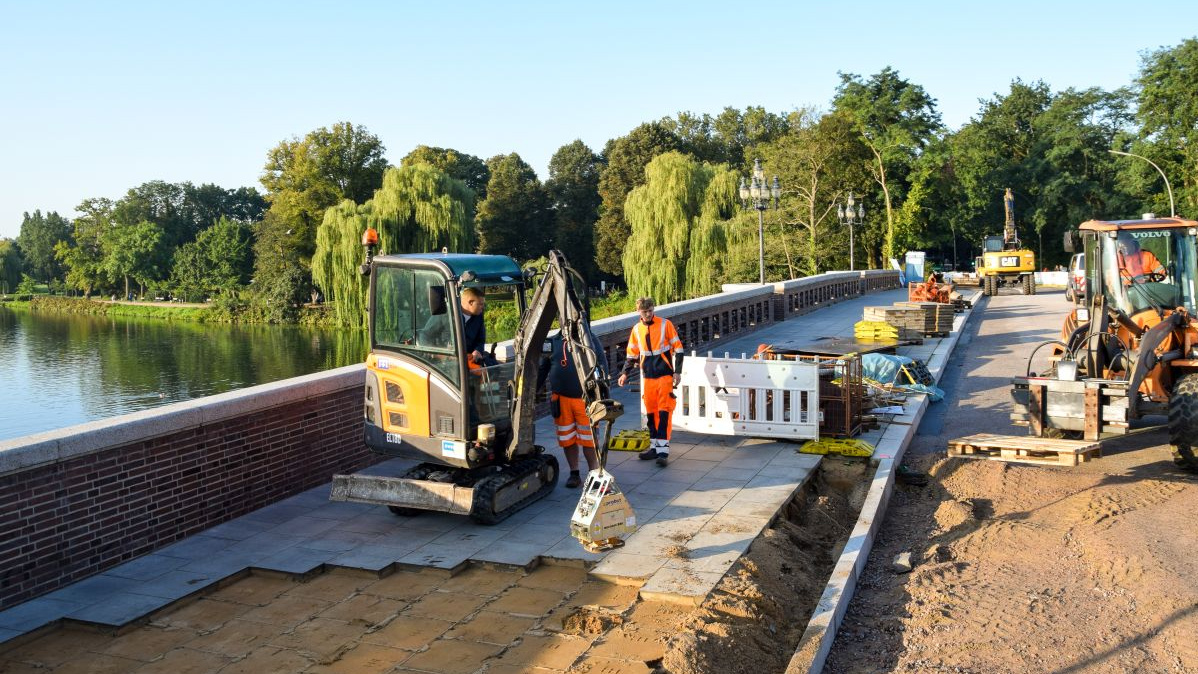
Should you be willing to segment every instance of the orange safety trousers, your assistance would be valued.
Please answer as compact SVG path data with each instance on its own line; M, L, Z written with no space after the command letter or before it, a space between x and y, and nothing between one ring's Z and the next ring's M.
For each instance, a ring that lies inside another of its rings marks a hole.
M586 448L594 448L595 445L589 419L586 413L584 401L580 398L569 397L552 394L551 401L558 402L559 412L555 419L558 443L563 448L575 445Z
M673 392L673 376L663 376L642 380L642 395L651 438L670 440L672 424L670 420L670 415L676 407L677 400Z

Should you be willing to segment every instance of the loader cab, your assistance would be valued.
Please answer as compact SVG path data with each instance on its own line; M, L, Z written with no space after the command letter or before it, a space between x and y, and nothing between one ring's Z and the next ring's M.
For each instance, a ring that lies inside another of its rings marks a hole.
M483 293L489 306L513 303L518 316L525 311L524 277L516 263L506 256L453 254L381 255L373 259L368 305L370 350L367 360L365 396L365 438L368 446L383 454L470 468L495 461L511 435L508 382L514 377L514 363L503 362L480 366L471 364L465 352L467 333L461 292L469 287Z
M1118 310L1139 324L1154 324L1166 313L1183 306L1192 316L1198 308L1198 262L1195 257L1198 240L1198 223L1174 218L1163 218L1134 221L1090 221L1081 226L1085 257L1085 302L1090 305L1096 299L1092 293L1101 292L1104 305Z

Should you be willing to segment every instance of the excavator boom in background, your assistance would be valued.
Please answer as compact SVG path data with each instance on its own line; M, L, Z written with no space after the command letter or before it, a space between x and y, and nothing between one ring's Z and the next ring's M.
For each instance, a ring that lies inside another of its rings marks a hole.
M1006 188L1004 196L1005 222L1002 237L995 235L984 237L982 255L977 259L976 270L985 296L996 295L1001 287L1020 287L1025 295L1035 294L1036 290L1035 277L1036 265L1034 252L1022 248L1017 235L1014 212L1014 198L1011 188Z

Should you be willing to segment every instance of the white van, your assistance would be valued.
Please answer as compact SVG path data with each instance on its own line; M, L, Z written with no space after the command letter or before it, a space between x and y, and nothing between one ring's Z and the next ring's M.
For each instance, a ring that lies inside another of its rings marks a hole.
M1083 296L1085 291L1084 260L1084 253L1078 253L1072 256L1069 268L1068 275L1068 282L1065 296L1068 301L1072 302L1076 300L1080 300Z

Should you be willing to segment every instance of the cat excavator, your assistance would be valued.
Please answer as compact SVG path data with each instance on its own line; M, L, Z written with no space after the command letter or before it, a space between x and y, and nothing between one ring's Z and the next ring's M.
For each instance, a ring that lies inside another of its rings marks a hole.
M635 530L635 514L604 467L612 423L623 413L622 404L611 399L601 351L596 351L586 309L573 283L580 278L559 251L551 250L544 268L524 271L508 256L448 253L377 255L378 234L371 228L362 236L367 259L360 272L369 279L368 304L369 349L364 396L364 443L376 453L420 462L400 477L359 474L334 476L330 499L387 505L397 515L411 516L427 510L463 514L482 524L495 524L554 490L560 470L556 458L535 442L537 372L547 335L555 319L582 386L587 415L595 431L602 466L590 474L572 524L573 533L587 547L615 547L623 535ZM468 289L513 302L521 315L513 342L514 355L503 363L494 359L494 344L488 362L478 363L464 348L466 336L460 293ZM526 302L526 291L535 284L532 300Z
M984 237L982 255L977 258L976 270L985 296L997 295L1001 287L1019 287L1025 295L1036 294L1035 276L1036 266L1034 251L1023 249L1017 235L1014 214L1014 197L1011 189L1007 188L1004 195L1005 221L1003 236L993 235Z

